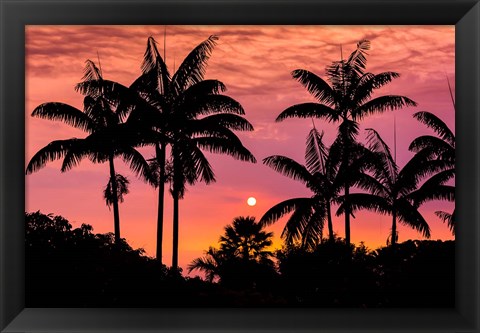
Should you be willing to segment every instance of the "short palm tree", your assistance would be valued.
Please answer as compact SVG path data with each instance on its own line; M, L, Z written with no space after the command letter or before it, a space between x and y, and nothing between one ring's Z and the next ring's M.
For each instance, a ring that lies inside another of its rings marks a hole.
M252 264L250 263L265 264L272 267L273 263L270 258L274 255L267 248L272 245L273 233L264 231L262 225L256 222L254 217L235 217L232 224L225 227L224 235L220 237L220 249L216 249L211 247L205 253L204 257L194 259L188 267L189 273L195 270L203 271L206 275L207 280L212 281L217 277L221 277L233 273L230 271L237 263ZM241 265L236 267L246 268L250 266Z
M101 94L87 95L84 99L84 111L63 103L54 102L42 104L32 112L32 116L53 120L62 121L69 125L87 132L88 136L82 139L76 138L53 141L36 153L27 165L26 174L30 174L44 167L48 162L63 159L61 171L65 172L78 165L83 158L88 158L95 163L109 162L110 179L109 183L111 187L109 202L113 205L115 237L116 242L120 242L120 222L118 201L117 175L115 171L114 161L115 157L120 157L129 165L131 170L146 180L151 180L148 164L143 157L135 148L130 141L126 128L122 123L120 114L116 112L115 106ZM101 72L92 61L87 59L84 80L103 80Z
M424 111L415 113L414 117L419 121L435 131L438 136L426 135L414 139L410 145L409 150L416 152L418 154L422 154L428 163L436 165L439 171L423 183L418 192L415 200L418 205L429 200L442 200L455 201L455 187L451 185L447 185L447 182L454 178L455 174L455 136L453 133L443 121L432 113ZM451 213L440 211L434 212L437 216L447 223L452 233L455 234L455 210Z
M273 255L267 248L272 245L272 241L273 233L264 231L262 225L256 222L254 217L246 216L248 217L235 217L231 225L226 226L224 235L220 237L220 251L229 256L236 257L246 261L251 260L260 261L268 258Z
M350 156L357 134L358 122L369 115L402 108L408 106L416 106L415 102L405 96L391 95L383 95L372 98L372 94L378 89L386 85L399 76L397 72L387 72L376 74L365 72L366 64L366 55L371 43L367 40L363 40L358 43L355 51L351 53L347 60L336 61L327 67L326 73L329 83L310 71L299 69L292 72L293 78L297 80L317 99L316 103L304 103L291 106L281 113L276 120L281 121L288 118L320 118L333 123L341 123L339 127L343 142L342 169L349 169ZM349 197L351 182L347 176L343 187L345 203L345 237L346 243L350 244L350 214Z
M189 264L187 269L190 274L193 270L204 271L207 281L212 282L217 278L221 277L221 266L225 260L225 256L222 252L217 249L213 247L209 247L209 249L205 252L205 256L195 259Z
M428 224L419 211L417 206L413 204L412 199L415 196L419 181L432 170L425 165L423 157L419 155L415 155L400 171L396 164L387 145L376 131L372 129L367 129L368 133L367 140L370 149L376 156L377 167L372 175L364 174L365 183L369 183L369 193L350 193L350 204L353 212L364 209L371 210L383 214L390 214L392 217L392 223L390 243L393 249L397 241L397 221L418 231L428 238L430 237L430 229ZM337 214L338 215L345 211L345 206L343 203L339 208Z

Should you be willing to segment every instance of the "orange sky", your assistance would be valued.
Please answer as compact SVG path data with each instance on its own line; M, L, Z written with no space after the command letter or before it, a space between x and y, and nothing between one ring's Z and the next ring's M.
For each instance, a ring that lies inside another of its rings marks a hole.
M255 164L236 161L229 157L207 154L216 174L217 182L212 185L199 184L189 188L184 200L180 201L180 265L184 267L210 245L215 245L225 226L236 216L249 215L259 218L273 205L288 198L311 195L303 185L279 174L260 163L263 158L273 154L286 155L304 164L305 138L311 127L311 120L287 120L281 123L274 123L275 117L289 105L313 100L302 86L291 78L290 72L298 68L307 69L324 77L325 65L340 58L340 45L345 56L352 52L358 40L366 38L371 41L367 69L372 72L397 71L402 76L383 89L382 93L405 95L416 101L418 106L367 118L361 123L360 140L365 137L364 128L374 127L389 145L393 146L393 116L397 122L397 162L402 167L412 155L407 149L410 142L419 135L433 133L411 117L415 111L429 111L440 117L454 131L454 113L445 76L455 88L454 48L455 34L454 26L167 26L167 65L171 68L177 67L190 50L212 34L218 35L220 39L209 62L206 78L219 79L228 87L227 94L239 101L245 109L247 119L253 124L255 132L237 134L260 162ZM140 74L140 67L148 36L154 36L163 50L164 26L27 26L26 31L26 162L41 148L53 140L74 137L85 137L83 133L64 124L30 117L32 110L41 103L53 101L63 102L81 108L83 99L73 88L81 79L86 58L96 62L99 53L104 77L128 85ZM64 216L76 227L83 223L92 224L96 232L113 232L113 217L102 198L102 191L108 180L108 168L106 164L95 165L86 160L76 168L64 174L60 172L60 162L51 163L38 172L26 177L26 211L40 211ZM122 235L134 248L143 247L149 256L155 253L157 191L134 178L121 160L116 160L117 170L131 180L130 191L120 209ZM370 249L385 244L392 218L364 212L357 215L351 226L352 242L364 241ZM454 204L446 202L431 202L420 209L432 228L432 239L453 239L448 228L432 214L436 209L451 211ZM166 195L164 261L168 266L171 262L172 200ZM326 131L326 143L331 144L337 127L316 119L316 127ZM416 232L399 226L399 241L421 237ZM275 233L276 245L280 245L279 238L285 219L270 228ZM334 220L334 230L344 237L343 216ZM257 206L251 207L245 203L249 196L257 197ZM154 153L144 148L145 157L150 158Z

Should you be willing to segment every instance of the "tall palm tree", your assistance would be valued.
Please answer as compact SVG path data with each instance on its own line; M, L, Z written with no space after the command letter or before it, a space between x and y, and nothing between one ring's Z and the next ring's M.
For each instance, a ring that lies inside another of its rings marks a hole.
M113 206L114 218L115 242L120 242L120 220L119 216L117 178L114 162L115 157L121 157L130 167L132 171L146 180L151 180L148 164L140 153L135 149L130 140L129 132L122 122L121 114L117 113L114 105L101 94L92 94L84 97L84 110L82 111L72 106L57 102L44 103L34 109L31 116L63 122L87 133L87 137L82 139L76 138L53 141L36 153L27 165L26 174L33 173L44 167L48 162L63 159L61 171L65 172L78 165L83 158L88 158L95 163L109 162L111 194L111 202ZM103 81L101 72L92 61L87 60L84 77L85 81L94 80Z
M429 200L443 200L454 201L455 197L455 187L446 183L455 177L455 135L442 120L430 112L422 111L414 114L414 117L419 121L435 131L438 136L427 135L421 136L413 140L409 147L410 150L418 154L422 154L427 162L431 164L436 164L439 171L423 183L417 193L415 200L417 205ZM437 216L447 223L452 233L455 234L455 210L451 213L440 211L434 212Z
M222 94L226 89L225 85L217 80L203 80L207 63L218 37L211 36L190 52L181 64L175 74L171 76L153 38L149 37L142 67L143 74L132 86L141 92L148 103L155 106L157 110L154 121L156 129L168 135L169 139L155 143L157 164L159 172L159 200L157 244L157 258L161 247L161 232L163 221L163 207L164 185L167 179L165 171L166 161L166 146L170 145L170 159L172 163L171 192L174 205L172 267L178 267L178 245L179 201L184 195L186 183L193 184L199 180L208 184L215 181L214 173L201 149L217 153L227 154L241 160L255 162L255 158L242 144L232 130L253 130L251 124L242 117L245 113L240 104L232 98ZM138 113L138 118L144 123L151 123L149 118L144 118L145 114Z
M376 154L376 158L378 163L373 175L364 174L366 182L370 182L369 189L369 193L350 193L349 202L353 212L363 209L371 210L383 214L390 214L392 217L392 223L390 243L393 249L397 241L397 221L416 230L428 238L430 237L430 230L429 225L418 210L418 206L413 204L412 199L415 196L419 181L433 170L430 167L425 165L423 156L417 154L400 170L395 162L387 145L376 131L372 129L367 129L368 134L367 141L370 150ZM341 204L337 213L337 216L345 211L345 204Z
M342 169L348 169L351 151L356 139L357 134L358 122L368 115L402 108L408 106L416 106L415 102L405 96L393 95L383 95L372 98L372 94L378 89L386 85L399 76L397 72L387 72L376 74L365 72L366 64L366 55L371 43L367 40L363 40L358 43L355 51L351 53L347 60L342 59L334 62L326 68L327 82L312 72L302 69L294 70L291 75L299 82L319 101L315 103L305 103L294 105L286 109L277 117L276 121L281 121L287 118L320 118L335 123L340 123L339 132L342 136L343 146ZM350 244L350 217L351 213L349 204L350 180L346 176L344 185L345 207L345 235L346 243Z
M182 198L184 185L187 180L191 184L198 180L208 183L215 181L213 170L199 147L212 152L228 154L240 159L255 162L255 158L241 143L232 130L253 130L251 124L242 117L244 110L238 102L231 98L222 94L226 89L225 85L217 80L203 80L207 62L218 38L212 36L192 50L182 63L174 75L170 75L168 68L157 47L157 43L152 36L148 39L142 67L142 74L129 88L112 81L91 81L85 82L77 87L82 93L104 93L112 100L120 104L118 108L120 113L129 115L126 123L138 134L137 138L142 144L149 143L155 146L155 160L152 164L155 170L159 195L157 221L157 243L156 258L161 261L162 257L164 196L167 179L166 169L167 153L167 145L171 148L170 159L177 160L177 166L172 168L172 173L176 169L175 186L171 185L171 192L174 198L174 238L173 267L178 261L178 199ZM192 169L185 172L186 164L181 166L179 155L180 149L173 149L174 145L183 149L187 146L192 150L188 160L186 153L181 153ZM153 130L157 135L143 135ZM196 140L184 143L192 138ZM182 176L183 171L188 177Z
M334 237L331 207L332 203L337 203L342 187L345 181L345 177L349 177L351 185L365 186L362 171L370 165L367 161L371 158L366 150L359 144L352 146L351 161L350 160L351 170L356 170L355 174L346 174L345 170L341 169L343 144L341 136L337 137L333 144L328 148L323 141L323 131L321 134L314 126L307 136L305 155L306 162L305 166L287 157L281 156L272 156L265 158L262 162L277 171L293 179L298 180L305 184L313 193L312 197L289 199L284 201L269 209L260 220L262 224L269 225L275 222L283 216L289 213L294 212L287 222L282 234L288 245L299 240L304 248L314 249L322 240L325 221L327 221L329 240L334 241Z
M304 183L314 194L310 197L305 197L288 199L272 207L264 214L260 220L260 224L265 225L269 225L277 221L286 214L293 212L286 224L282 233L281 237L284 238L287 244L291 244L296 241L301 241L304 247L314 248L322 239L325 220L328 220L329 238L333 239L333 225L331 219L331 213L330 205L335 192L331 178L326 174L327 168L326 164L329 164L327 149L323 143L323 133L319 133L314 127L308 135L306 153L307 166L302 165L294 160L287 157L278 155L270 156L264 159L263 163L286 176ZM328 170L335 170L335 165L333 167Z

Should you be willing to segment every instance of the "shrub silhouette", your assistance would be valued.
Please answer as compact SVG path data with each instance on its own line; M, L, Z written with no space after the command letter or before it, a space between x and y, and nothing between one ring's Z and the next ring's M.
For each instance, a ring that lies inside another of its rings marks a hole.
M277 265L261 256L244 258L240 255L226 255L220 259L217 272L221 283L210 282L197 278L184 277L177 269L169 269L154 259L145 256L143 249L132 249L124 239L116 245L114 233L94 234L92 226L84 224L75 229L64 217L38 212L25 214L26 280L26 307L236 307L284 307L454 307L455 241L409 241L397 244L395 256L390 247L383 247L371 252L363 244L347 246L343 240L337 238L332 242L323 242L312 251L294 245L275 252Z

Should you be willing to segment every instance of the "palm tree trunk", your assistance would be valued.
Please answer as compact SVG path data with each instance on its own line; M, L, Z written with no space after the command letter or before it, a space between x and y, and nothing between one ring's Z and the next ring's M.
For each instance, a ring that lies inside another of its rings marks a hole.
M158 192L159 195L158 200L157 225L157 239L156 258L159 263L162 264L162 255L163 233L163 227L164 219L163 221L164 207L165 179L165 165L166 161L165 144L156 144L156 155L157 161L159 165L160 170Z
M327 219L329 235L329 241L333 242L334 240L333 226L332 219L331 210L331 206L330 202L327 202Z
M345 203L344 201L345 209L345 241L347 245L350 245L350 216L349 195L349 186L347 182L345 182Z
M114 198L113 199L114 222L115 243L119 245L120 239L120 228L119 207L118 202L117 189L116 174L114 166L114 158L112 154L109 158L110 175L112 186L112 190Z
M392 230L391 241L391 245L392 249L395 249L396 245L396 237L397 233L396 229L396 210L394 207L392 214Z
M178 252L179 230L179 196L178 192L174 192L176 193L173 193L173 240L172 263L172 268L176 270L178 270Z

